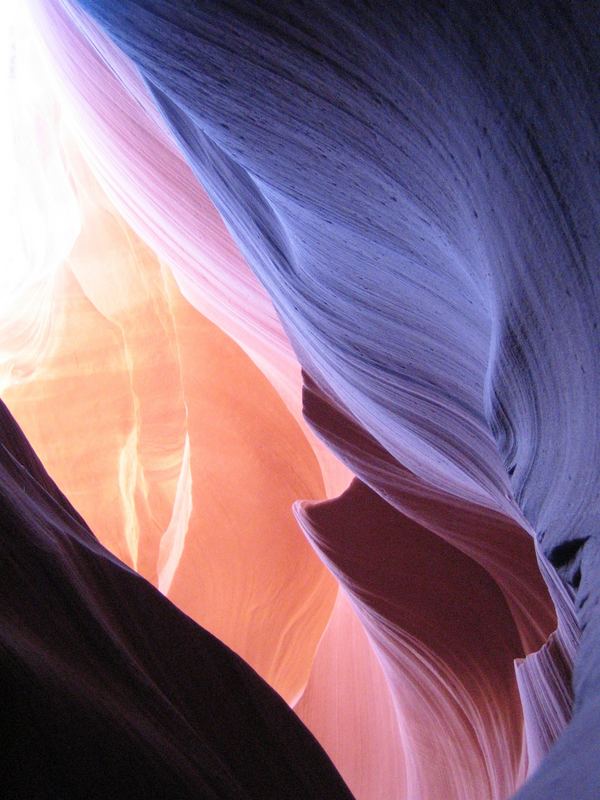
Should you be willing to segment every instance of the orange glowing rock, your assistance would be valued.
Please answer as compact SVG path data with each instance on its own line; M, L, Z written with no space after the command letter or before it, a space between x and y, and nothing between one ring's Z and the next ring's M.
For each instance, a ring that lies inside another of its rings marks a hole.
M272 387L241 349L186 302L168 271L110 207L74 153L70 151L84 218L83 231L56 281L49 348L28 379L7 389L3 397L50 473L106 546L155 584L183 610L235 650L290 701L299 695L307 680L315 648L331 612L337 586L298 529L290 508L297 497L320 498L324 492L319 466L306 438Z

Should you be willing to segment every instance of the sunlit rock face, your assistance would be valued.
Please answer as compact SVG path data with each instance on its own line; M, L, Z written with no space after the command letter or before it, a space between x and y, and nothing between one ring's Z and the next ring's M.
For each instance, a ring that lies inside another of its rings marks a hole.
M540 1L487 8L475 3L342 4L209 3L30 0L47 89L30 104L47 124L39 159L27 165L49 239L26 257L31 280L13 287L2 320L2 395L52 476L113 556L94 545L93 552L129 577L133 568L252 665L297 712L269 729L306 737L298 717L311 729L358 800L500 800L504 798L597 797L597 655L598 351L598 178L598 8L586 2L568 8ZM263 797L348 796L320 753L284 734L283 748L306 766L307 786L283 789L264 775L285 756L269 743L253 773ZM57 596L62 620L99 612L106 590L93 569L79 577L77 600ZM169 751L162 762L184 785L198 771L197 747L220 748L220 734L202 717L186 764ZM197 695L179 693L179 670L158 647L156 669L168 663L160 690L184 716L196 713ZM133 595L115 615L151 636L163 617L147 613ZM88 734L105 700L89 683L83 697L92 714L75 716ZM260 739L260 713L240 716L238 738ZM243 709L254 688L225 681L229 698ZM228 749L219 756L232 773L253 774ZM204 657L211 668L201 691L208 690L222 651L216 645ZM106 670L108 655L100 649L88 658L91 672ZM17 543L33 529L24 517L13 522ZM22 616L24 629L41 624L29 604ZM80 675L78 656L65 648L65 666ZM53 685L45 672L30 670L37 687ZM221 780L220 766L205 760L203 770ZM154 606L165 602L136 577ZM30 664L22 639L14 661ZM131 655L127 637L116 648L126 661ZM52 510L41 503L37 532ZM52 645L60 649L68 634L65 626ZM64 525L56 541L71 541Z
M50 472L105 545L169 596L179 607L234 648L290 701L298 695L306 682L313 653L329 615L335 595L335 584L296 527L290 506L298 496L322 497L323 489L317 462L301 431L264 377L231 340L196 312L181 295L169 273L103 201L88 176L74 173L84 214L82 230L66 264L56 277L54 314L45 358L39 358L33 374L5 392L4 398Z
M235 654L182 613L159 592L100 545L82 519L50 479L3 403L0 407L0 511L2 522L0 641L3 654L1 667L4 728L1 774L5 798L105 797L241 798L248 799L313 797L352 798L325 754L281 698Z

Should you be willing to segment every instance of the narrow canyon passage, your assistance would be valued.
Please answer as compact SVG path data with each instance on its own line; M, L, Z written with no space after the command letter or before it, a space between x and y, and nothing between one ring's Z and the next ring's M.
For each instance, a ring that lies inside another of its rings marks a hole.
M0 303L1 468L4 565L2 645L8 719L22 732L8 741L4 772L13 797L355 797L359 800L592 800L598 796L599 582L599 182L599 5L551 1L361 3L137 0L31 0L7 21L2 76L10 122L4 144L6 256ZM18 764L26 764L29 784L18 782Z

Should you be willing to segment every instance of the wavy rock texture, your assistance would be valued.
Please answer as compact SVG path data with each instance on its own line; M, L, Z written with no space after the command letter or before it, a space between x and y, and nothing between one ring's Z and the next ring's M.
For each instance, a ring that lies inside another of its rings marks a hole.
M118 213L86 215L59 298L99 317L95 376L114 373L114 404L104 440L120 468L104 471L104 494L132 500L112 529L126 531L112 546L199 618L208 613L246 658L262 652L261 672L294 703L359 798L505 798L537 767L517 798L597 797L598 597L598 309L597 230L599 98L595 78L600 62L596 3L375 3L175 2L34 0L31 4L50 59L59 97L81 150ZM208 463L236 464L245 480L228 496L226 512L254 479L256 527L230 588L223 590L239 538L215 535L220 571L202 591L204 526L227 532L227 515L194 495L204 447ZM264 573L283 586L252 647L244 651L244 634L261 617L252 599L228 602L231 586ZM328 501L297 503L296 516L308 538L341 587L334 605L335 590L286 519L285 538L275 529L292 499L326 494ZM294 424L256 368L197 311L236 340L298 418L301 365L305 372L304 415L327 450ZM33 443L36 420L56 414L46 386L37 398L25 385L8 389L29 413ZM46 362L63 378L77 368L64 328ZM247 420L235 392L236 419L227 416L228 385L246 369L251 390ZM268 444L265 472L244 460L238 430ZM228 351L232 372L203 382L204 362ZM156 255L165 260L194 310L181 299ZM101 243L115 243L107 265L94 260ZM148 335L158 330L155 364L148 365ZM168 426L165 451L147 431ZM70 469L62 452L51 466L54 474ZM574 712L571 716L570 663L575 656ZM114 331L128 355L119 367ZM198 528L182 530L197 512ZM88 508L96 489L88 476ZM97 525L119 506L108 504ZM349 471L357 477L342 494Z
M356 798L406 797L406 774L405 751L401 737L393 695L384 671L353 607L344 593L340 592L327 629L324 634L314 661L309 681L299 701L294 707L296 712L318 739L340 771Z
M407 519L358 481L340 499L301 509L300 519L328 558L342 581L351 586L366 626L380 654L394 693L399 720L397 737L402 737L407 761L406 797L474 797L474 786L482 796L506 796L514 787L521 755L520 707L513 674L512 657L519 652L518 632L495 583L481 568L439 538ZM418 758L423 752L435 754L434 760ZM377 531L377 548L370 546L373 531ZM398 564L404 564L402 580L398 580Z

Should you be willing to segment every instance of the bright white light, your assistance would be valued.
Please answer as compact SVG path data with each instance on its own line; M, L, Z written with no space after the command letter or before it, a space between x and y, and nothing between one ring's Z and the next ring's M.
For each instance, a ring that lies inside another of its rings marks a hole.
M0 301L0 319L19 312L15 305L23 302L27 289L49 279L68 255L79 229L79 211L60 150L59 107L48 76L48 65L43 61L40 45L25 3L20 1L0 3L0 101L4 119L0 127Z

